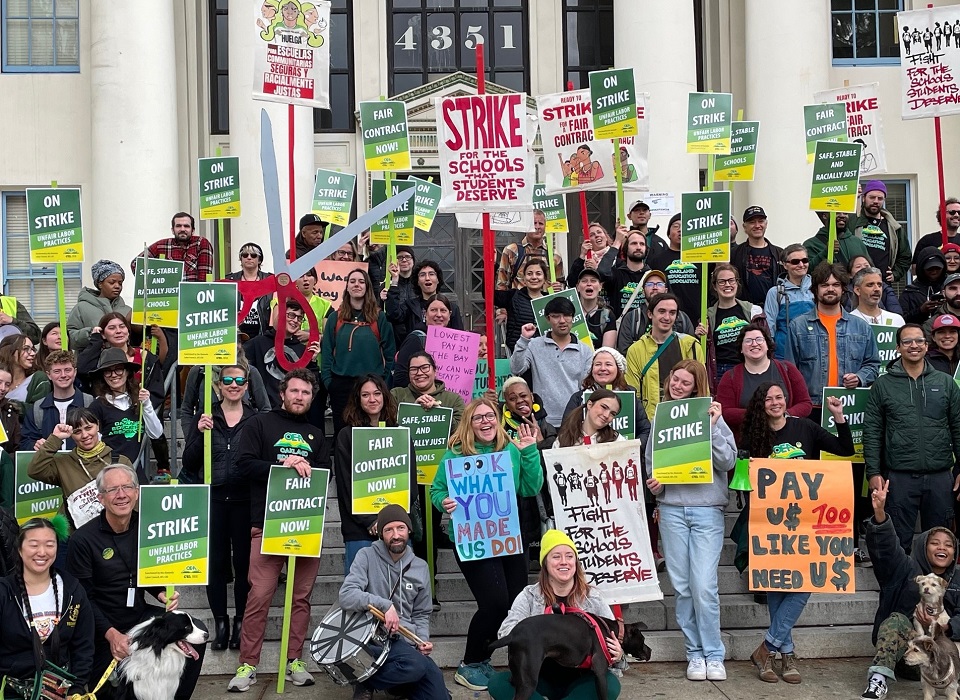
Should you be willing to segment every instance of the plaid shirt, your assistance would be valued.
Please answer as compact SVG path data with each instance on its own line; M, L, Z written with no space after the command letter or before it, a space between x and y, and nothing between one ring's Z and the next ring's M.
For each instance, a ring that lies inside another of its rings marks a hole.
M179 244L175 238L167 238L156 242L147 248L148 257L157 258L163 257L164 259L184 262L184 273L183 280L193 282L207 282L207 275L214 275L214 258L212 245L207 239L194 235L186 246ZM135 267L135 259L131 264L131 270Z
M497 273L496 288L499 290L518 289L524 285L519 277L520 270L515 271L517 275L513 275L513 268L516 262L519 252L518 243L506 245L501 255ZM524 260L535 257L547 258L547 249L544 243L536 248L524 237L520 242L519 246L524 249ZM555 251L554 255L555 271L557 281L564 282L562 258Z

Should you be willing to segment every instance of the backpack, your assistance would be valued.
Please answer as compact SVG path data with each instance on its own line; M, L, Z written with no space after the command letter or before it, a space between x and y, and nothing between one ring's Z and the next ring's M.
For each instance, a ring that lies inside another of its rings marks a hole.
M344 321L338 318L335 328L334 334L336 335L343 325L350 325L360 327L369 326L374 335L379 343L381 339L377 320L371 323L356 321Z

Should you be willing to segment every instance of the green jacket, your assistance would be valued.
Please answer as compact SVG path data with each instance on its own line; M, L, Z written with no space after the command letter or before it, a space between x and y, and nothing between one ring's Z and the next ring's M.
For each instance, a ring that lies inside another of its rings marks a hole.
M935 370L927 360L921 374L916 380L909 376L898 358L888 368L887 373L877 378L870 391L864 418L863 451L867 478L896 471L918 474L935 473L954 468L956 462L960 457L960 389L951 375Z
M849 226L842 232L838 231L837 235L840 242L839 254L833 260L846 266L855 257L864 256L871 260L869 253L861 238L855 235ZM824 226L811 238L806 240L803 245L807 252L809 259L809 267L811 271L821 262L828 259L829 228Z
M890 263L895 282L905 279L912 261L912 253L906 231L889 211L882 209L880 213L882 218L886 220L890 236ZM850 217L846 229L852 230L857 238L861 238L862 232L867 223L867 219L861 215ZM811 272L813 268L811 264Z
M462 418L465 407L463 398L457 393L446 390L444 382L436 379L434 390L429 395L439 402L442 407L453 409L451 428L451 433L456 430ZM421 392L416 391L412 386L395 387L390 391L398 403L415 403Z

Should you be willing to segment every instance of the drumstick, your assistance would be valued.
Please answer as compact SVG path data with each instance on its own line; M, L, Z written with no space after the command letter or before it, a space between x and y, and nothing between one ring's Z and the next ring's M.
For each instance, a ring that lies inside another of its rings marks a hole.
M414 643L419 646L425 645L427 643L401 624L398 629L401 634ZM376 618L382 622L385 622L385 614L371 604L368 605L368 609Z

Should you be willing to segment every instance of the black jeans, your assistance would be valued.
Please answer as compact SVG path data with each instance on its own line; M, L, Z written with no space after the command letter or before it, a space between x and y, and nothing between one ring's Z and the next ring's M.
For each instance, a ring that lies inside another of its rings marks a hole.
M513 602L527 584L529 569L527 555L525 553L464 562L457 556L458 565L477 603L478 608L471 620L468 630L463 662L467 664L482 662L490 658L489 645L496 640L500 626L506 617Z
M210 539L209 543L210 571L207 593L208 601L214 617L227 617L227 584L233 579L236 617L242 620L249 591L248 575L250 560L250 501L218 500L212 498L210 502Z
M950 469L938 472L922 474L892 471L887 475L890 485L886 505L886 512L891 518L901 545L905 552L910 553L914 536L917 517L919 512L922 532L937 526L951 527L953 516L953 477Z
M343 414L349 398L352 393L357 377L340 376L334 374L331 378L331 382L329 387L327 387L332 415L333 427L334 431L332 444L336 444L336 438L341 429L345 426Z

